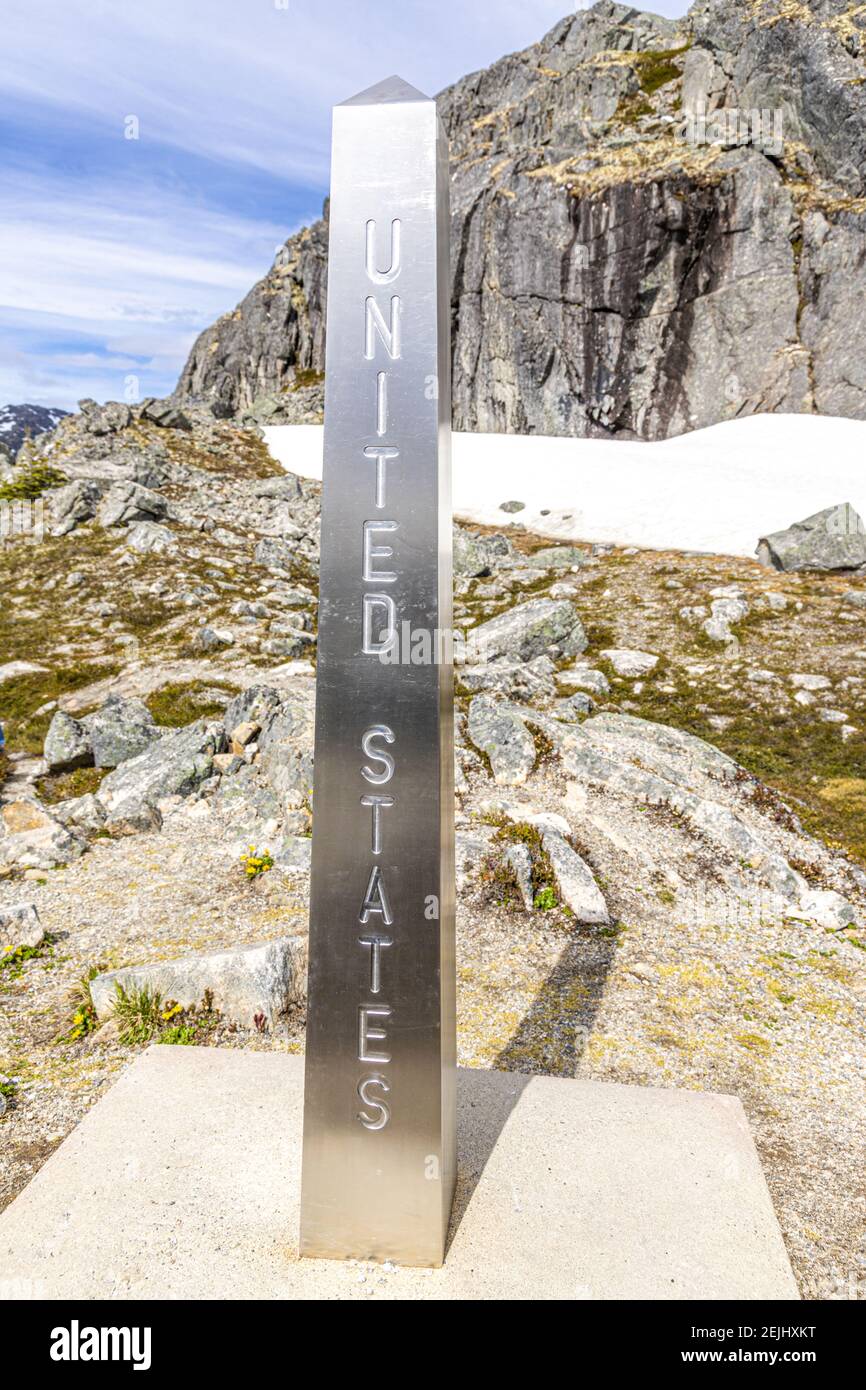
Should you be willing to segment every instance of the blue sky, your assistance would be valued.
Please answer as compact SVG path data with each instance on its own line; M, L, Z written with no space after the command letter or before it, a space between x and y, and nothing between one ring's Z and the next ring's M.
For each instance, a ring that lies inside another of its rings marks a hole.
M265 271L286 235L318 216L327 187L330 106L394 71L431 95L459 77L540 38L570 7L562 0L271 0L3 0L0 101L0 403L28 401L72 407L81 396L117 400L136 387L140 396L170 392L197 331L238 301ZM686 0L664 0L651 7L660 13L684 13Z

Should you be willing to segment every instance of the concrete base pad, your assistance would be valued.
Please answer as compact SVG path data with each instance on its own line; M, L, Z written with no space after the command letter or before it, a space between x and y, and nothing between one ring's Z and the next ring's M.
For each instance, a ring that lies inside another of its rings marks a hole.
M419 1270L297 1258L303 1059L291 1055L155 1045L131 1066L0 1217L0 1296L21 1298L660 1299L797 1299L797 1290L741 1104L728 1096L479 1071L459 1072L459 1176L450 1246L443 1269Z

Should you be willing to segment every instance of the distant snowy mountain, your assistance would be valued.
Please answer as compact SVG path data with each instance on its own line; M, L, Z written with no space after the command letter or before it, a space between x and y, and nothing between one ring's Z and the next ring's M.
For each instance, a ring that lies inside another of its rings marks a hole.
M56 427L60 420L70 412L61 409L26 403L17 405L12 404L0 407L0 444L5 445L11 455L15 455L28 435L33 438Z

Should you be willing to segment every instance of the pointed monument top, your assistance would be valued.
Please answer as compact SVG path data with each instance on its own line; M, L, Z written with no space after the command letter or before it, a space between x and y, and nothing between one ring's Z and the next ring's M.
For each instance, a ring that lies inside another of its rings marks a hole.
M339 104L343 106L356 105L368 105L392 103L427 102L431 99L397 75L393 75Z

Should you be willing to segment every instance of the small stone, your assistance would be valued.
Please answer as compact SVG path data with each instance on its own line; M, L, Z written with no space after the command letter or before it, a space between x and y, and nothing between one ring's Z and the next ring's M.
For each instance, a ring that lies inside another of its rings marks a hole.
M776 612L781 612L786 610L788 606L788 600L785 595L777 591L768 591L761 595L760 600L763 605Z
M216 629L205 625L198 630L193 640L193 645L198 652L208 653L220 650L233 645L235 640L233 633L227 629Z
M170 529L163 525L148 521L141 521L132 525L127 532L125 538L125 544L130 548L140 553L150 553L161 554L177 546L177 541Z
M655 668L659 660L657 655L631 649L605 649L599 654L609 662L617 674L624 677L638 677L646 675Z
M550 829L542 832L542 843L550 861L563 903L571 910L576 920L581 923L607 925L611 922L606 902L588 865L571 847L558 831Z
M302 875L310 873L311 857L311 839L307 837L290 835L285 838L274 857L275 863L284 873L291 875Z
M534 898L532 880L532 870L533 866L531 853L527 845L517 842L509 845L504 856L505 862L514 875L525 911L532 912L534 905Z
M222 775L232 775L245 765L245 758L236 754L232 752L215 754L213 760L213 767Z
M0 907L0 957L4 952L13 951L22 946L32 948L37 947L44 938L44 931L41 924L36 906L32 903L20 903L12 905Z
M792 685L801 690L816 691L829 689L832 685L831 679L825 675L806 673L793 673L788 677Z
M528 563L539 568L560 569L585 566L588 557L587 552L573 546L554 546L541 548L527 557Z
M255 741L261 730L261 725L254 721L245 721L238 724L232 731L230 735L230 741L231 751L236 754L242 755L245 748Z
M584 691L578 691L569 697L557 701L553 711L556 717L567 722L578 722L581 716L590 714L595 707L595 703L589 694Z
M524 502L516 500L510 500L500 504L500 509L505 512L513 514L524 510L526 505Z
M22 660L14 660L0 665L0 683L26 675L48 674L49 668L41 664Z
M603 672L594 668L577 666L559 673L560 684L566 686L588 691L595 695L603 697L610 693L610 684Z

